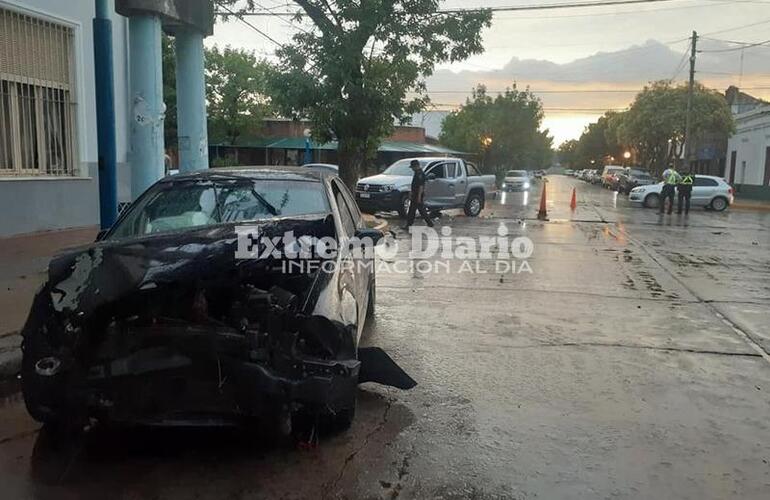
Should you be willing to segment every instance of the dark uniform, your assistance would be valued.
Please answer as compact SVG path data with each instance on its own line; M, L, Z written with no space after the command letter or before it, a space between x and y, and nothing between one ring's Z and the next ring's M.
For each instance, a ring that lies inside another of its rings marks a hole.
M684 213L689 214L692 191L694 180L694 176L689 173L683 175L681 180L677 186L678 202L677 214L682 214L683 208L683 201L685 202L684 207Z
M420 214L428 226L432 228L433 224L430 218L427 210L424 204L424 189L426 181L426 176L421 168L415 171L411 185L411 197L406 226L407 228L413 224L415 220L416 210L419 210Z
M660 213L663 214L666 209L666 201L669 200L669 203L667 213L671 214L673 209L676 187L680 181L681 177L672 166L663 173L664 183L662 190L660 204Z

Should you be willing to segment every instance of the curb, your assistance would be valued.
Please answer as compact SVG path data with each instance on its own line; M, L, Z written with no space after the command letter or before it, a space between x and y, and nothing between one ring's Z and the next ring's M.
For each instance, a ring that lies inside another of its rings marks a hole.
M0 336L0 380L10 379L15 377L20 372L22 363L21 338L17 332L9 332Z
M770 211L770 204L750 203L745 203L735 202L729 208L737 210L754 211Z

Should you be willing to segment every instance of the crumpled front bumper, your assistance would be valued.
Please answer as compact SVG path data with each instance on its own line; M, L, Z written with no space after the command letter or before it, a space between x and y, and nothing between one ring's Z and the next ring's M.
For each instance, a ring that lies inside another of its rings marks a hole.
M184 420L210 420L211 416L250 417L274 413L286 408L301 406L335 411L345 407L356 389L361 363L356 359L342 361L298 360L292 368L298 376L288 376L257 362L246 361L225 355L206 360L197 359L162 348L151 348L99 365L92 366L79 391L89 414L106 417L113 421L155 423Z

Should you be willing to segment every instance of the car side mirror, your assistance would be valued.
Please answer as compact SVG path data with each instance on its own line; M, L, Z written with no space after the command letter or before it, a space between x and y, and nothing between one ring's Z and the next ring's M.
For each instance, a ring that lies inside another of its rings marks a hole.
M101 229L97 234L96 239L95 237L95 242L97 242L101 241L105 238L109 231L109 229Z
M435 180L437 178L436 174L432 173L430 174L428 174L427 177L428 180Z
M355 237L359 240L364 241L369 239L376 245L385 236L383 232L377 229L371 228L367 228L363 229L360 229L355 232Z

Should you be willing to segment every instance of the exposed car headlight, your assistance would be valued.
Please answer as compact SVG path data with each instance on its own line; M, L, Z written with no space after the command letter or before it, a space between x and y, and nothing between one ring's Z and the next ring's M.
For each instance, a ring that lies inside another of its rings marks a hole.
M644 191L644 188L642 187L638 187L634 188L629 192L634 193L640 193Z
M529 182L525 182L523 186L525 187L523 188L528 188L530 187L530 183Z
M507 187L507 183L505 182L503 182L502 186L503 188Z
M394 190L395 189L395 185L384 185L381 189L385 192L389 192Z

